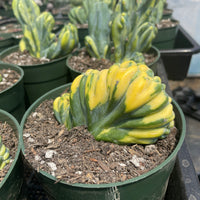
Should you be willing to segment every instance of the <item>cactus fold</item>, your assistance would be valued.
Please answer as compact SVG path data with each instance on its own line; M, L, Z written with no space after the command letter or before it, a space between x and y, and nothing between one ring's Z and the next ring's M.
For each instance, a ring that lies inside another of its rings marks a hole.
M173 107L171 103L171 98L165 93L165 85L161 83L161 79L153 74L152 70L145 65L136 63L132 61L126 61L120 64L115 64L109 68L101 71L95 70L89 70L75 79L72 83L70 92L62 95L54 100L53 107L55 115L59 122L63 124L70 130L74 126L85 125L96 140L101 140L121 144L130 144L134 143L145 144L150 144L156 142L158 139L163 138L170 133L170 129L174 126L174 116Z
M5 165L9 163L10 161L9 149L6 147L5 146L2 142L1 139L1 135L0 138L0 170L2 170L5 166Z
M35 2L31 0L13 0L12 5L14 13L16 17L21 24L23 29L23 33L24 35L19 44L20 49L21 51L28 50L31 56L38 58L46 57L45 58L53 59L57 57L66 55L72 51L72 50L78 46L78 38L77 29L74 25L70 24L65 25L61 31L58 37L52 32L55 22L53 16L48 12L44 12L40 14L39 8Z

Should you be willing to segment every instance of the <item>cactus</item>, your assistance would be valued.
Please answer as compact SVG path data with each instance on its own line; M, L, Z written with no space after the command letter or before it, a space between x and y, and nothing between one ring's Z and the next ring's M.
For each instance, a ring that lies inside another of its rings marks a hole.
M1 135L0 138L0 170L2 170L5 166L5 165L9 163L10 161L9 149L6 147L5 146L2 142L1 139Z
M90 35L85 37L85 45L87 50L92 57L102 58L106 58L109 50L110 44L110 29L109 24L111 17L107 4L100 2L98 2L93 6L91 11L89 15L89 19L88 26Z
M120 1L119 1L118 5L116 8L116 13L112 23L112 32L111 32L114 45L115 49L114 54L115 62L122 62L126 60L131 60L131 59L139 63L144 63L144 58L141 52L145 52L151 47L152 41L155 37L157 32L157 29L155 25L149 22L147 22L141 23L141 19L140 21L136 16L135 13L131 12L130 8L136 7L136 2L130 0L122 1L124 0ZM141 5L139 8L141 13Z
M0 83L3 79L1 73L0 75Z
M55 115L59 122L63 124L69 129L76 126L85 125L96 140L101 140L121 144L130 144L134 143L145 144L150 144L155 142L159 139L163 138L170 133L170 129L174 126L174 116L173 107L171 103L171 99L165 91L165 85L161 83L161 79L153 74L152 70L145 65L139 65L132 61L127 61L120 64L115 64L108 69L105 69L101 71L95 70L89 70L83 74L79 75L72 83L70 93L65 93L60 97L58 97L54 100L53 107Z
M75 6L81 6L82 4L82 0L71 0L69 1L72 7Z
M83 7L79 6L77 7L73 7L75 8L70 9L68 16L71 23L76 24L87 24L88 20L87 22L87 14Z
M43 57L51 59L61 56L66 55L71 52L74 48L78 46L78 42L77 29L74 25L70 24L65 25L61 31L58 37L52 32L55 22L53 16L48 12L44 12L40 14L39 6L32 0L13 0L12 4L14 13L19 22L21 23L23 30L24 37L20 40L19 46L21 51L28 50L31 56L38 58L42 58Z
M145 61L143 53L149 50L155 37L157 33L157 28L154 23L145 20L151 13L153 5L155 5L155 1L151 0L146 3L144 1L128 0L119 0L115 6L115 10L113 11L108 8L104 2L99 2L94 4L90 13L88 17L89 36L85 36L85 45L88 52L92 57L101 58L107 58L115 62L120 63L127 60L133 60L139 63L144 63ZM114 45L114 55L109 55L109 49L112 49L111 43ZM141 18L137 17L137 13L139 13ZM99 26L95 25L98 20ZM148 5L151 6L148 11ZM101 21L98 17L102 17ZM147 12L148 14L142 13Z
M88 24L88 16L92 10L93 4L98 2L102 2L108 5L108 7L110 10L114 10L115 6L116 6L117 0L83 0L81 5L73 7L74 8L70 9L68 16L70 20L70 22L77 25L78 24Z
M158 1L156 5L152 10L152 12L149 18L149 21L156 24L159 24L162 18L163 14L163 13L165 2L164 0L159 0L161 1Z

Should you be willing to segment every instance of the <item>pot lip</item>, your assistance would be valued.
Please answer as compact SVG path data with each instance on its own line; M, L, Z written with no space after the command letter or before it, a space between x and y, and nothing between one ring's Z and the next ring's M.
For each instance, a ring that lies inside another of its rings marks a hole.
M157 53L157 57L156 58L153 62L148 65L147 65L150 69L151 67L151 66L158 62L158 61L160 58L160 51L157 47L156 48L153 44L150 49L151 50L152 49Z
M1 67L2 66L6 66L6 68L12 68L10 69L17 71L19 74L20 72L20 76L19 80L10 87L2 91L0 91L0 95L16 86L18 84L22 81L24 76L24 72L23 69L18 66L14 64L4 63L0 61L0 67L0 69L6 69L3 67Z
M150 69L151 67L151 66L155 64L160 58L160 51L157 47L156 48L153 44L149 50L152 50L156 52L157 56L155 60L151 63L148 65L147 65ZM82 72L76 70L72 68L69 64L69 59L74 55L78 52L77 51L81 50L79 48L78 50L70 54L69 55L66 59L66 65L69 69L70 71L81 74ZM83 46L82 48L84 48Z
M10 175L12 171L15 166L20 155L21 150L20 137L21 128L17 120L9 113L8 112L1 109L0 110L0 115L6 116L5 117L5 122L7 117L7 119L11 119L11 120L15 126L16 130L15 131L18 135L18 145L14 160L11 165L7 173L3 179L0 183L0 189L2 188L5 182L6 182Z
M26 65L17 65L20 66L20 67L25 69L26 68L35 67L33 68L38 67L39 67L51 64L61 60L65 59L70 55L68 54L59 58L54 59L48 62L42 64ZM15 45L15 46L10 47L6 49L0 53L0 58L4 57L2 58L6 57L2 55L7 55L7 52L15 52L19 47L19 45Z
M179 21L174 19L171 19L169 20L175 23L175 25L171 27L166 27L158 28L158 32L159 31L172 30L178 28L178 27L180 23Z
M59 183L69 186L83 188L91 189L98 188L105 188L116 187L134 183L146 178L154 174L160 170L168 164L171 160L176 158L176 156L182 145L185 137L186 129L186 123L184 115L181 109L174 99L172 97L172 103L174 107L178 112L181 116L177 116L181 119L182 125L182 129L178 131L180 131L180 137L178 142L175 148L168 158L159 165L153 169L137 177L121 182L110 183L104 184L83 184L81 183L69 184L64 181L60 181ZM22 152L25 156L24 152L23 133L23 128L26 120L29 115L30 112L36 108L37 108L38 104L48 98L48 96L58 90L64 90L72 84L70 83L63 85L52 90L48 92L35 101L28 109L25 113L21 121L21 130L20 135ZM53 180L51 181L56 181L57 179L53 176L49 174L46 172L40 170L39 173L40 173L47 178Z

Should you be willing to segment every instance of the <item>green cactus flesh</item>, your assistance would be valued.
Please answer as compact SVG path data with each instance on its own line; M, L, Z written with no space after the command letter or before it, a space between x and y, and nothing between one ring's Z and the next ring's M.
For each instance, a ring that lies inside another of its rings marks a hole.
M87 50L92 57L102 58L106 58L109 50L110 42L110 29L109 24L111 17L107 4L99 2L99 3L94 4L88 18L89 19L88 24L89 34L90 35L85 37L85 45Z

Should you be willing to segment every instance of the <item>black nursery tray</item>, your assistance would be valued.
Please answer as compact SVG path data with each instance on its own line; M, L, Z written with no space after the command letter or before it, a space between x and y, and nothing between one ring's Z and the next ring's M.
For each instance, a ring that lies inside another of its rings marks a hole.
M179 25L177 34L175 40L174 48L170 49L160 50L161 55L161 59L162 59L166 70L167 76L169 80L182 80L186 78L190 63L193 54L199 53L200 51L200 45L185 31L181 25Z
M198 178L198 176L194 168L194 166L187 147L186 142L184 142L177 156L176 163L175 161L175 166L170 177L165 198L164 200L189 200L191 199L196 200L200 199L200 184ZM169 87L168 82L166 71L162 62L162 60L159 64L159 70L157 70L157 75L161 77L162 81L166 84L166 90L169 95L172 96L172 92L171 92Z

